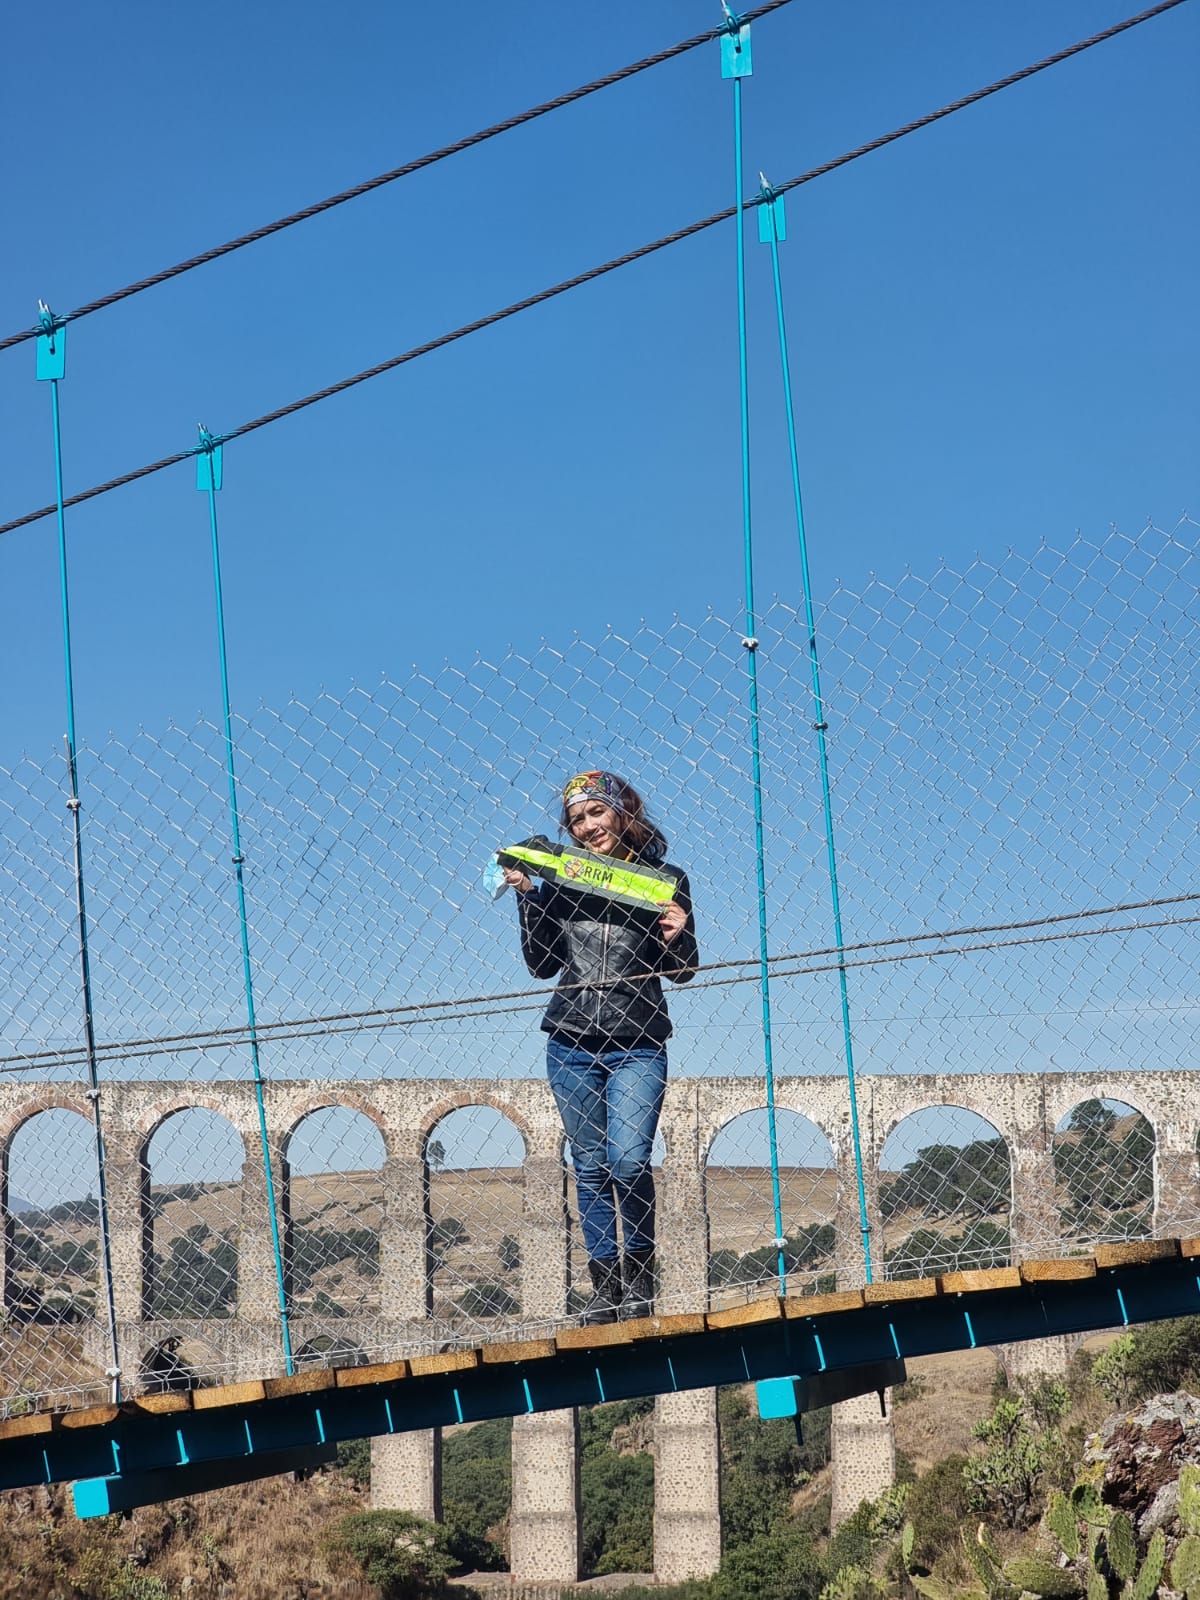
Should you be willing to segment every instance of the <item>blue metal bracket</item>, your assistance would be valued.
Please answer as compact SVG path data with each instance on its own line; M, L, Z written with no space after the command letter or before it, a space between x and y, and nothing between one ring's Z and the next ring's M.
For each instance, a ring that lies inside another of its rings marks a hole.
M65 323L56 318L45 303L39 300L39 320L40 330L36 343L36 378L40 381L56 380L65 377Z
M205 426L199 425L200 449L197 455L197 491L207 493L211 490L220 491L223 484L223 444L212 435Z
M798 1409L796 1394L797 1378L793 1376L759 1380L756 1384L756 1394L759 1417L763 1419L787 1418L797 1415Z
M79 1519L88 1519L152 1503L284 1473L310 1470L336 1460L336 1445L264 1452L230 1459L185 1464L171 1469L114 1475L77 1481L73 1487L75 1513Z
M785 242L787 237L785 197L782 193L776 193L769 185L764 177L760 174L762 182L761 193L763 197L758 207L758 233L760 243L768 244Z
M760 1418L780 1418L795 1417L822 1407L873 1392L881 1393L888 1388L905 1381L907 1372L904 1360L893 1358L835 1370L814 1372L803 1375L759 1380L756 1387Z
M726 79L747 77L752 74L751 32L749 24L742 23L739 17L722 0L726 21L725 31L720 35L722 76Z

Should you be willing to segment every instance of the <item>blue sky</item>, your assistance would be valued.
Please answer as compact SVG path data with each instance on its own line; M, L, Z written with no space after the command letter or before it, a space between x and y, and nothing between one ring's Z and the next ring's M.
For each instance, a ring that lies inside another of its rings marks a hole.
M1195 499L1196 6L1186 6L792 195L783 265L816 591L1013 546L1174 518ZM501 651L666 617L736 610L741 579L732 223L229 447L221 506L235 701L245 706ZM1 331L28 325L40 294L59 311L717 22L717 6L665 2L645 8L443 5L426 21L387 5L322 6L64 8L57 27L28 7L9 18L3 101L11 158L2 177L7 244L0 267ZM68 491L193 444L197 419L217 432L731 202L731 98L711 46L71 328L63 410ZM779 181L1126 15L1123 4L796 4L755 25L755 75L746 88L746 192L760 168ZM70 514L80 738L217 710L204 504L185 466ZM54 751L63 725L53 526L50 520L2 539L0 762ZM797 576L766 255L748 243L756 530L761 591L796 598ZM52 498L48 401L28 345L0 355L4 520Z
M893 592L903 573L1068 545L1076 529L1098 545L1114 522L1129 532L1196 510L1196 67L1200 7L1188 5L789 196L783 270L815 591ZM282 703L442 669L604 637L736 614L743 589L733 235L730 223L228 447L220 506L235 706ZM322 7L66 8L54 39L32 9L9 18L2 106L9 146L34 152L2 173L7 248L0 256L0 336L30 323L39 295L61 311L716 23L719 7L672 2L618 13L594 7L446 5L425 22L385 5ZM731 203L731 98L713 45L72 327L62 396L67 492L194 444L197 419L219 432ZM746 181L783 180L1122 18L1125 4L795 4L754 26L755 75L746 87ZM218 713L205 504L186 465L69 513L79 728L84 746ZM0 539L1 770L23 752L52 761L64 725L54 529L49 520ZM755 526L760 600L800 596L768 266L751 219L748 243ZM4 460L0 522L52 498L49 404L28 345L0 354ZM463 916L490 942L512 913L477 907L473 876ZM929 853L897 826L909 885ZM883 1019L918 1003L881 985ZM518 967L509 944L498 945L502 989ZM116 991L101 938L102 1010ZM536 1033L520 1018L522 1049L536 1060ZM1053 1058L1033 1019L1029 1051ZM108 844L88 840L99 876ZM405 992L381 964L380 991ZM914 920L939 912L906 899Z

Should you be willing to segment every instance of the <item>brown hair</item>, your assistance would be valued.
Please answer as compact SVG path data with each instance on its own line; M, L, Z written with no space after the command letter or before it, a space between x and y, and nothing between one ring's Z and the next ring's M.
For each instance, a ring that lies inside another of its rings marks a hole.
M614 774L608 774L615 789L613 809L617 812L621 825L620 837L622 843L633 855L651 863L660 863L665 859L668 847L666 838L661 829L647 815L645 803L639 793L624 779ZM564 804L561 809L560 825L566 832L571 833L568 807Z

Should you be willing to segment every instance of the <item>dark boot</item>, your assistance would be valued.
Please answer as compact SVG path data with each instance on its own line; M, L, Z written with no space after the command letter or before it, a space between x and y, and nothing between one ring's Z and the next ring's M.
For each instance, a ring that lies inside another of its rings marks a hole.
M623 1270L625 1288L620 1314L623 1320L653 1316L655 1291L654 1272L654 1249L626 1252Z
M580 1320L583 1325L588 1326L617 1322L622 1296L621 1262L618 1256L610 1259L588 1260L588 1269L592 1281L594 1293L581 1312Z

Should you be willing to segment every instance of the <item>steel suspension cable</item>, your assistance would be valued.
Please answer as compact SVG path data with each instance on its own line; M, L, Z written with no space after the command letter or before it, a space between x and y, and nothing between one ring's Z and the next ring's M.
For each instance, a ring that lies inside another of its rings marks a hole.
M55 475L61 614L67 731L65 743L73 849L73 870L84 1047L97 1173L97 1204L100 1239L100 1274L107 1326L110 1363L105 1375L109 1378L114 1403L121 1402L122 1379L112 1257L110 1209L107 1182L107 1167L96 1044L85 889L81 810L76 753L77 747L68 564L65 525L59 393L59 383L65 373L65 329L43 303L37 351L37 378L50 384Z
M1200 894L1191 893L1045 915L1020 921L935 930L801 952L791 952L769 957L775 976L789 977L836 971L836 964L807 965L781 970L790 962L814 963L832 955L848 967L862 968L1048 942L1187 925L1200 919L1187 917L980 943L948 945L946 941L1007 932L1022 932L1089 918L1195 903ZM292 1018L256 1024L261 1039L294 1039L377 1028L423 1025L501 1013L500 1003L533 999L544 1005L545 988L521 989ZM244 1024L96 1043L97 1058L204 1050L246 1042ZM78 1050L64 1047L0 1056L0 1073L82 1064ZM698 965L698 973L713 973L757 965L757 956ZM692 990L756 981L755 973L723 979L706 979L690 986ZM943 948L888 955L865 954L918 943L940 943ZM486 1008L468 1013L467 1007Z
M736 218L736 270L743 565L745 593L745 635L742 642L746 652L758 937L758 982L761 1006L761 1024L776 1260L780 1295L786 1294L786 1271L776 1113L770 995L770 971L765 864L765 844L758 681L752 526L744 230L742 119L742 81L752 73L750 28L726 8L727 30L721 41L723 75L733 81Z
M249 1042L274 1265L282 1346L287 1375L295 1373L290 1327L287 1291L265 1107L249 939L244 872L245 857L242 848L233 733L216 498L221 482L222 452L207 429L201 428L201 455L198 460L198 485L208 497L219 665L222 697L227 785L243 973L243 982Z
M728 207L507 306L398 354L394 357L265 414L222 436L224 440L241 437L286 417L584 285L737 216L739 207ZM784 193L826 175L1153 18L1186 2L1182 0L1160 0L1159 4L821 164L776 186L776 193ZM71 496L64 503L69 508L118 489L191 459L197 452L192 449L163 457ZM54 515L55 505L47 505L0 524L0 536ZM743 207L761 205L761 195L745 201Z
M769 243L780 353L788 447L801 570L802 590L810 669L828 874L835 944L844 1058L847 1078L865 1280L869 1285L873 1280L869 1221L866 1194L845 955L845 946L838 878L827 737L828 726L822 686L799 466L795 420L779 260L779 246L784 216L782 195L777 196L763 178L763 203L759 212L760 238Z
M349 188L89 302L60 318L63 323L80 319L175 278L474 147L675 58L718 37L720 28L700 33L528 109L436 149L377 176ZM747 15L747 19L758 18L790 4L792 0L766 0ZM21 330L0 340L0 352L36 336L37 328Z
M798 957L771 957L775 977L788 978L835 973L842 962L848 968L865 968L1099 937L1200 925L1200 914L1097 928L1075 929L952 947L910 951L888 956L872 957L780 970L781 964ZM462 1010L447 1018L427 1015L399 1016L400 1011L421 1011L420 1005L349 1015L353 1020L309 1019L320 1027L303 1022L273 1025L272 1040L290 1042L435 1024L440 1020L478 1020L544 1010L546 989L491 996L492 1002L536 996L531 1003L512 1005L491 1004L472 1011ZM245 1041L244 1028L237 1038L193 1035L181 1036L198 1042L180 1043L176 1037L154 1040L115 1042L103 1047L106 1059L133 1060L166 1053L179 1054L210 1051L215 1044L230 1045ZM18 1065L0 1064L0 1073L41 1070L74 1063L63 1051L54 1061L39 1061L32 1057L0 1058L0 1062L18 1061ZM692 990L731 987L757 981L757 973L723 978L710 978L690 985ZM429 1007L480 1005L485 996L456 1002L431 1002ZM722 963L696 970L714 971L737 963ZM1194 1005L1182 1004L1167 1010L1196 1010ZM1069 1015L1085 1015L1091 1008L1083 1008ZM984 1019L1005 1013L984 1013Z

